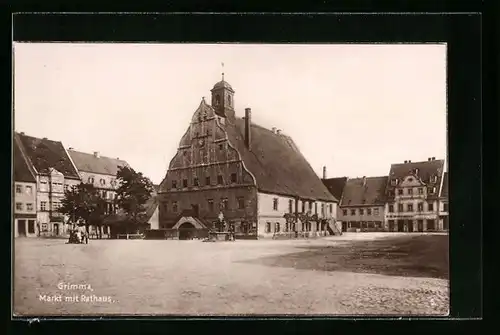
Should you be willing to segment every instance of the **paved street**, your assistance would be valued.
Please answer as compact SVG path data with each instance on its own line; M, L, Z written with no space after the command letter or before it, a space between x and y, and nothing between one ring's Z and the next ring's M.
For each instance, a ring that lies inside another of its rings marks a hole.
M15 239L15 275L14 310L16 315L107 314L205 314L424 314L448 314L448 271L447 266L448 236L435 234L352 233L341 236L315 240L243 241L216 243L204 243L200 241L94 240L87 245L67 245L64 240Z

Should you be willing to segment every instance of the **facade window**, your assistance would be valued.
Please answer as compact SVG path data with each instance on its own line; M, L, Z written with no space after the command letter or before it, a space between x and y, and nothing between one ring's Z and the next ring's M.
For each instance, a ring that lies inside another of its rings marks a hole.
M305 210L306 204L306 202L304 201L302 201L301 210L302 213L305 213L306 209Z
M172 204L172 210L175 214L178 210L178 204L175 200Z
M429 219L428 221L427 219L427 230L435 230L435 221L433 219Z
M104 179L100 179L100 183L101 185L105 185L106 184L106 180Z
M423 188L418 188L418 192L421 196L424 192L423 191Z
M397 186L397 179L392 179L391 181L391 185L395 186L396 184Z
M364 215L364 209L359 209L359 211L360 215Z
M345 209L343 209L343 215L346 216L348 215L348 211Z
M45 201L41 201L40 206L41 211L46 211L47 202Z
M331 203L329 206L329 211L331 215L333 212L333 206Z
M31 195L33 192L32 186L26 186L26 194Z
M27 210L29 211L33 211L33 204L31 203L27 203L26 207L27 205Z
M434 192L435 188L433 187L429 187L428 190L429 195L430 194L434 194Z
M237 177L236 173L231 173L231 183L236 183L237 181Z
M88 182L89 184L93 184L94 182L94 178L92 177L88 177Z
M47 185L47 181L41 181L40 183L45 185L46 183Z
M210 212L214 212L214 203L213 199L208 199L208 208Z
M394 205L389 205L388 207L388 211L392 213L393 211L394 213Z
M208 186L210 186L211 183L210 176L207 176L205 179L205 184Z
M16 210L23 210L23 204L21 202L17 202L16 205Z
M273 198L273 210L276 211L278 210L278 200L277 198Z
M237 201L238 203L238 209L244 209L244 198L242 197L238 197Z
M403 195L403 189L398 189L398 195Z
M408 194L408 195L412 195L413 194L413 190L414 189L410 188L407 190Z
M187 156L187 151L183 151L183 156Z
M408 212L413 212L413 204L408 204L407 207Z
M199 185L199 179L195 177L193 180L193 182L194 186L198 187Z
M220 143L222 144L219 144L219 150L224 150L224 144Z
M428 203L428 209L429 211L433 211L433 206L434 208L433 203Z
M69 191L69 186L70 185L66 184L64 186L64 191L67 192Z
M222 185L223 183L223 177L222 175L218 175L217 178L217 183L218 185Z
M447 203L443 203L443 210L444 212L448 212L448 204Z
M222 211L223 210L228 209L229 205L228 207L228 199L226 198L222 198L221 201L220 206Z
M280 232L280 224L281 223L277 222L275 224L275 232Z
M22 186L20 185L16 185L16 193L22 193Z
M367 211L367 215L372 215L372 212L371 208L368 208Z
M374 215L378 216L379 214L379 208L375 208L373 209Z
M352 216L356 215L356 210L355 209L351 209L351 214Z
M318 203L314 203L315 210L315 214L316 214L318 213L317 204ZM321 212L324 213L324 204L322 204L322 207Z
M266 233L270 233L271 231L271 224L270 222L266 222Z
M290 199L288 205L289 209L289 213L292 213L293 211L293 200Z
M309 203L309 212L313 213L312 212L313 208L313 203L311 200Z
M172 189L176 189L177 188L177 184L176 180L172 180Z
M398 212L403 212L404 211L403 206L403 204L398 204Z
M187 179L183 179L183 188L187 188L188 186L188 180Z
M424 208L423 203L418 203L417 208L419 212L422 211L423 211L423 206Z
M35 233L35 220L28 220L28 233L33 234Z
M164 204L162 204L164 212L168 212L168 202L166 201L164 202L162 203Z

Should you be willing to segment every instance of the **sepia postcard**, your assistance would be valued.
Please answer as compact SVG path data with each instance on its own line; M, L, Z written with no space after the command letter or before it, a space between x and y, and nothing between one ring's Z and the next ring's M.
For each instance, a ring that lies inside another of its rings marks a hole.
M13 43L14 92L12 158L13 315L20 316L226 316L234 315L423 316L444 316L449 314L449 238L447 135L446 44L289 44Z

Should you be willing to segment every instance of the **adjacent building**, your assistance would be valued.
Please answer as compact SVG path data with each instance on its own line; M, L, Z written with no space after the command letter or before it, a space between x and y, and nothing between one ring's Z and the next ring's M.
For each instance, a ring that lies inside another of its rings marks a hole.
M32 237L37 236L38 232L36 208L37 203L36 199L37 193L37 188L36 175L29 165L25 158L22 154L19 142L15 140L13 144L13 182L14 180L13 209L14 225L13 229L15 237Z
M437 160L433 157L425 161L417 162L405 161L404 163L392 164L390 169L386 191L387 202L386 205L386 227L388 231L410 232L439 231L444 229L444 211L441 211L441 207L446 203L443 199L444 165L444 160Z
M68 152L71 159L78 172L80 178L83 183L92 184L99 192L102 198L106 200L105 215L115 214L117 209L115 203L116 191L119 186L117 179L117 173L120 167L130 167L127 162L118 158L113 158L101 156L99 152L94 152L93 154L77 151L72 148L68 148ZM105 236L110 234L109 227L105 225L101 227L101 234ZM97 227L91 225L90 229L91 233L97 233Z
M55 141L45 138L41 139L36 137L28 136L23 133L15 133L14 138L15 143L19 146L19 151L13 155L21 155L27 163L34 173L36 181L36 204L34 207L37 215L36 219L36 223L39 228L39 234L45 236L56 236L65 235L69 226L64 215L58 212L61 202L64 197L64 190L69 187L75 186L80 183L80 177L67 152L60 141Z
M291 138L275 128L267 129L252 122L250 108L245 108L245 117L241 118L236 115L234 96L235 92L229 83L223 80L213 86L210 105L203 99L194 113L188 128L180 141L177 152L171 161L165 178L160 187L158 195L159 207L159 228L193 228L211 225L213 221L223 218L234 225L237 237L260 238L271 237L277 233L299 231L316 232L337 231L336 221L338 200L328 191ZM308 213L315 222L285 219L286 213L299 218L300 213ZM203 225L190 223L188 219L193 217Z
M388 177L384 176L379 177L348 178L345 183L340 201L338 218L342 223L342 231L383 231L385 218L385 191Z

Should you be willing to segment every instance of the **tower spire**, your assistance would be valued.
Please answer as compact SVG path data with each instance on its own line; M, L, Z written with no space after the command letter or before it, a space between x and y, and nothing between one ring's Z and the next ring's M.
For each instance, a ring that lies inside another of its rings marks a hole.
M224 81L224 63L223 62L221 63L222 67L222 81Z

